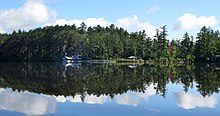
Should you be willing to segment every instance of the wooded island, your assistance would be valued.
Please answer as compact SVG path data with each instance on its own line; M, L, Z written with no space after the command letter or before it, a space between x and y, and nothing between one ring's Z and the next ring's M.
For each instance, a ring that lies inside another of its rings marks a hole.
M74 25L57 26L49 26L41 28L37 28L32 30L26 31L20 31L22 30L15 31L11 34L0 34L0 61L62 61L62 59L65 55L70 56L76 54L81 55L82 59L115 60L125 59L130 56L134 56L140 59L156 62L177 62L182 61L190 63L191 62L203 61L204 62L215 62L220 61L219 54L220 56L220 32L204 26L197 34L197 37L190 36L187 32L183 35L183 38L178 38L171 41L167 38L168 34L167 30L166 25L156 30L156 35L152 38L148 37L144 31L134 32L129 32L122 28L117 27L113 24L107 27L102 27L98 25L94 27L87 27L84 22L78 27Z

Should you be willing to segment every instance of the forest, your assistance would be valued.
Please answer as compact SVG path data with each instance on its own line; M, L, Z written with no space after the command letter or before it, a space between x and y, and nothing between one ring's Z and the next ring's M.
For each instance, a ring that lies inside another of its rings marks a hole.
M216 62L220 61L220 40L219 36L220 32L214 30L209 27L202 27L200 31L198 32L196 37L190 36L187 32L182 36L184 37L171 40L166 37L168 37L168 33L166 25L156 30L156 35L152 38L148 37L145 31L133 32L129 32L122 28L117 27L113 24L106 27L102 27L98 25L94 27L89 27L83 22L78 28L76 25L54 26L48 26L34 29L27 31L18 30L10 34L0 34L0 61L62 61L63 56L81 55L82 59L90 60L91 59L101 59L110 60L125 59L131 56L135 56L146 61L163 62L174 62L183 61L188 63L197 62Z

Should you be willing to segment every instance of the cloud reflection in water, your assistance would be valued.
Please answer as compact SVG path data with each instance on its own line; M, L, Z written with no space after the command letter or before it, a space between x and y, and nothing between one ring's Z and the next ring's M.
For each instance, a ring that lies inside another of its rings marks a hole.
M212 108L216 107L217 103L217 101L216 97L212 95L213 96L209 96L203 97L203 96L190 93L174 93L175 96L177 100L177 104L178 106L183 108L186 109L192 109L198 107L207 107Z
M75 97L69 96L65 97L61 95L59 96L39 94L33 93L26 91L22 92L14 91L11 89L0 89L0 110L4 110L20 112L27 115L44 115L50 113L55 113L56 109L56 102L63 103L67 101L74 102L72 103L82 102L89 104L103 104L107 102L111 102L114 101L119 104L122 105L129 105L136 106L143 100L147 101L148 100L150 96L155 95L156 91L153 89L153 85L152 85L148 87L147 86L144 93L135 92L129 91L126 93L120 95L116 95L113 100L109 97L111 96L102 95L98 97L95 95L91 95L85 94L85 98L83 102L80 95L79 94L74 96Z
M54 113L55 111L56 101L48 97L32 93L26 91L24 92L13 91L10 89L1 89L0 92L0 109L2 110L6 110L19 112L23 113L27 115L41 115L49 113Z
M147 101L151 95L152 96L155 95L156 91L153 85L149 85L151 86L147 86L145 91L144 93L128 91L129 92L120 95L116 95L113 100L117 103L121 105L129 105L136 106L143 100ZM68 101L73 102L82 102L90 104L103 104L107 102L111 102L112 101L110 97L105 95L102 95L98 97L95 95L91 95L85 94L85 98L83 102L81 99L81 95L75 95L74 99L72 96L63 97L65 96L53 96L57 101L58 102L64 102Z
M118 104L127 105L131 105L136 106L141 102L139 101L143 100L147 101L151 95L152 96L155 95L156 91L157 90L155 90L153 85L148 86L150 87L146 87L146 89L144 93L134 92L130 92L130 91L121 95L117 95L115 98L115 100Z

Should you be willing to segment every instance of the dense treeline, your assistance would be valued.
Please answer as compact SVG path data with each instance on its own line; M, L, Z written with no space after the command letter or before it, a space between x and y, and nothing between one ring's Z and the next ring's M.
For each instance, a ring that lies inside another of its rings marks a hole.
M219 41L220 43L219 35L219 31L215 31L211 28L203 27L198 34L196 38L188 35L188 33L184 33L183 38L176 39L171 41L167 38L168 34L166 26L160 27L162 28L156 30L156 34L154 38L151 38L146 35L145 31L133 32L130 33L122 28L119 28L114 25L113 24L107 27L102 27L98 25L94 27L87 27L85 23L82 23L80 27L76 27L75 25L69 26L68 25L62 26L49 26L42 28L38 28L31 30L27 32L19 30L16 33L15 31L11 34L0 34L0 61L61 61L64 55L68 55L69 56L78 54L82 56L83 59L111 59L126 58L130 56L136 56L145 60L150 60L163 62L180 61L192 62L196 60L197 61L218 61L220 50Z
M0 88L12 88L13 90L24 91L26 90L37 93L41 93L49 95L60 95L69 96L82 95L82 98L85 93L94 95L98 96L103 95L107 95L113 97L116 95L125 93L131 91L144 92L148 86L154 85L153 86L157 94L165 97L168 91L169 91L169 87L167 87L170 83L177 84L182 87L183 90L187 92L192 88L196 89L203 97L211 95L215 93L219 93L220 81L220 77L219 64L206 64L184 65L186 64L170 65L166 64L160 65L138 65L135 69L131 68L126 65L116 64L103 64L105 65L85 63L80 66L72 65L74 66L65 67L60 63L19 63L11 62L9 63L0 63Z

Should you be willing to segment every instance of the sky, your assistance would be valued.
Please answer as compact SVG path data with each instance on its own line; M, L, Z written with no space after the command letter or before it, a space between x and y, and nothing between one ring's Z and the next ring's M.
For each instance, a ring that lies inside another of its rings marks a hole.
M168 33L168 40L177 39L182 39L184 33L187 32L195 37L200 30L202 26L208 26L215 30L219 30L220 28L219 22L220 18L220 6L219 8L220 0L152 0L2 0L0 3L0 33L10 33L14 31L19 29L28 31L28 30L40 27L55 25L70 25L74 24L79 27L82 22L86 23L87 27L100 25L103 26L108 26L112 23L118 27L122 27L130 32L145 30L147 35L150 37L154 37L157 28L167 25Z

